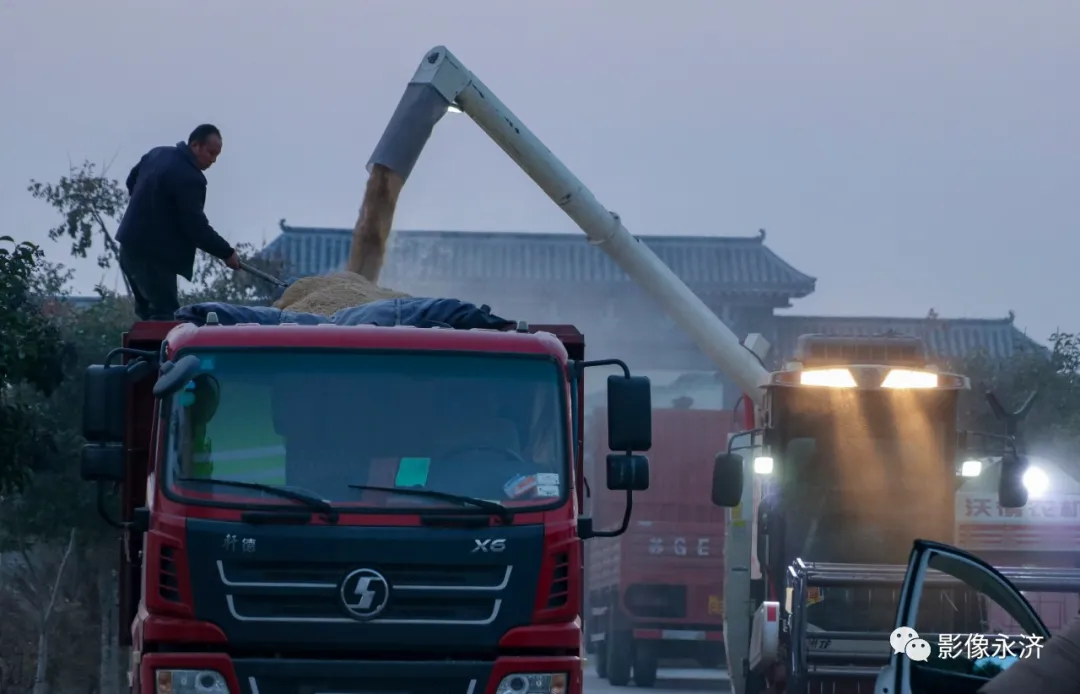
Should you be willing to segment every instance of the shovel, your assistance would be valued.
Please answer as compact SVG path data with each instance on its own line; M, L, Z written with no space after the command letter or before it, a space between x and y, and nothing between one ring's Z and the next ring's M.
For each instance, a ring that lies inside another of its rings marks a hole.
M246 263L241 260L240 269L255 277L270 283L275 289L270 298L275 301L281 298L289 287L293 282L293 280L283 280Z
M286 289L290 286L291 282L287 282L246 263L240 262L240 269L281 289Z

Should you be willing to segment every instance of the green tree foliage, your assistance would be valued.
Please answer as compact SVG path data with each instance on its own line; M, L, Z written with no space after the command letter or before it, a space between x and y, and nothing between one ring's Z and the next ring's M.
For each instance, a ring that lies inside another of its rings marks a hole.
M16 243L11 237L0 237L0 336L0 414L0 496L24 488L32 470L47 466L55 449L47 414L43 409L43 399L53 394L64 380L64 357L67 352L59 331L34 292L49 281L44 272L42 251L31 243Z
M117 600L108 580L116 566L116 532L96 517L96 489L81 480L78 471L82 440L81 431L83 370L118 344L121 334L132 322L130 301L112 295L83 310L63 298L63 288L70 275L60 267L44 265L34 291L35 299L68 349L64 379L51 394L21 392L22 402L34 407L38 429L49 432L46 463L33 468L18 492L0 499L0 552L9 557L6 590L0 590L0 609L9 619L0 621L0 659L7 659L6 685L14 691L29 691L40 671L42 634L48 642L45 659L49 683L57 690L97 679L97 672L103 671L102 625L113 622L109 608ZM116 499L109 495L105 500L114 514ZM73 552L64 565L69 546Z
M38 247L3 237L0 252L0 334L6 335L0 346L0 452L0 536L26 539L62 536L65 527L102 527L91 518L95 499L77 475L81 447L82 375L87 366L101 361L135 320L130 296L98 286L98 302L80 309L66 299L71 273L59 265L48 263ZM117 247L112 233L128 199L122 186L88 161L53 183L32 182L28 191L58 211L63 222L49 231L52 240L71 239L71 255L84 258L96 247L103 248L97 262L103 267L115 266ZM252 304L268 304L274 296L274 288L244 273L233 272L218 260L199 253L194 282L181 295L184 304L210 300ZM279 276L284 268L279 261L254 257L257 250L247 244L237 244L238 253L249 258L252 265Z
M127 191L120 182L108 176L108 167L99 167L88 160L79 166L70 168L68 174L53 182L31 181L27 189L33 197L46 203L60 215L62 221L47 232L53 241L70 240L71 257L84 258L100 243L100 252L96 260L101 268L117 266L119 247L113 232L122 217L128 201ZM274 287L246 273L232 271L218 260L199 253L192 285L182 298L188 302L214 300L250 304L268 304L275 295ZM250 244L237 243L236 250L249 264L275 276L281 276L285 270L283 262L275 259L257 257L258 250Z
M982 354L972 356L955 365L958 371L969 376L973 388L962 404L962 420L968 429L1004 433L1003 424L996 419L986 400L986 392L993 392L1009 411L1019 408L1031 393L1038 392L1038 399L1021 428L1021 433L1031 453L1067 465L1080 460L1080 334L1059 332L1051 335L1048 349L1033 347L1019 352L1007 360L993 360ZM1080 467L1073 471L1080 478Z
M95 237L100 238L104 250L96 259L100 267L108 269L118 258L118 246L111 229L123 214L128 198L125 188L117 181L107 176L108 167L99 168L91 161L84 161L79 167L72 166L67 174L54 183L47 183L31 180L28 190L34 198L42 200L57 211L62 218L62 222L48 231L51 240L71 239L70 253L73 257L85 258L94 244Z
M121 344L122 335L136 320L129 295L97 287L98 301L81 309L66 298L71 272L45 260L39 247L0 237L0 414L0 559L0 647L0 691L38 690L43 676L60 692L97 680L108 681L117 630L129 628L116 622L115 604L116 532L96 518L96 488L81 481L79 471L84 370ZM31 182L29 192L56 210L62 221L48 232L53 241L70 241L70 255L83 259L96 250L100 267L115 267L118 248L113 233L128 199L123 187L87 161L53 183ZM276 293L273 287L244 273L234 273L221 262L200 254L193 283L180 295L184 303L212 300L253 304L268 303ZM284 269L281 263L254 257L257 249L239 243L236 250L253 265L280 277ZM105 499L115 516L115 496Z

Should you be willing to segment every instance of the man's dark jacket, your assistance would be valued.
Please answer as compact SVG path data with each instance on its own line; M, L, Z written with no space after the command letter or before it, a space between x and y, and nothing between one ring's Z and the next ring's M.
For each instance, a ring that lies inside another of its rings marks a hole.
M223 260L229 258L235 249L210 226L204 211L207 181L188 145L180 141L175 147L157 147L148 152L131 171L126 182L130 200L116 235L117 241L135 254L189 280L192 280L196 248Z

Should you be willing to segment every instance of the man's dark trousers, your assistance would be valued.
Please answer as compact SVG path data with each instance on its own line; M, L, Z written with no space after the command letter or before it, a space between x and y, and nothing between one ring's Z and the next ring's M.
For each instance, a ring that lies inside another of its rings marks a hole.
M119 256L120 268L126 278L132 292L136 314L141 321L175 321L174 313L179 309L177 278L176 273L159 260L133 250L121 244Z

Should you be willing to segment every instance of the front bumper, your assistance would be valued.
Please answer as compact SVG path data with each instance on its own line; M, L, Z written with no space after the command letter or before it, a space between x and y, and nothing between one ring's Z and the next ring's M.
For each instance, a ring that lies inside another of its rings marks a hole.
M330 694L346 692L350 694L495 694L499 684L505 677L515 674L564 672L568 674L567 691L552 694L582 694L582 660L577 657L505 657L490 661L391 661L284 659L235 659L220 653L150 653L142 656L132 682L132 694L157 694L156 671L160 669L212 670L220 673L228 684L229 694Z

